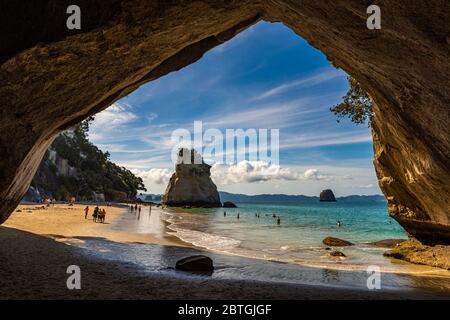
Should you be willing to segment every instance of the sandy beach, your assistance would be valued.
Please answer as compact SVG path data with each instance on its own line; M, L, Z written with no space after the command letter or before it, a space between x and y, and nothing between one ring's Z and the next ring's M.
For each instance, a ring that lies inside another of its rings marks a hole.
M373 290L352 288L320 286L247 280L224 279L202 276L187 276L170 268L167 272L149 271L150 269L134 261L125 262L117 257L109 254L108 250L99 250L102 255L89 254L82 244L95 240L98 243L105 244L105 248L117 247L125 252L136 251L136 255L143 255L147 249L153 254L157 251L168 266L174 266L177 258L194 254L205 253L161 232L163 224L155 225L154 231L142 233L131 233L116 228L120 221L130 215L126 207L107 207L106 224L94 223L91 217L84 219L83 205L56 205L47 209L33 210L36 205L26 206L22 205L0 229L0 253L3 275L0 279L0 299L7 299L385 299L450 298L448 292L436 290ZM67 268L70 264L80 266L82 274L82 290L68 290L66 286ZM234 258L243 265L262 264L277 269L277 263L244 258ZM219 271L226 266L230 258L216 254L212 254L213 259L218 266ZM299 272L311 272L310 269L298 267Z
M77 204L71 206L63 204L57 204L41 210L41 205L20 205L7 221L2 226L9 227L52 238L58 241L70 243L82 241L78 238L87 237L99 237L113 241L129 243L148 243L164 245L187 246L176 238L169 236L161 229L155 228L153 233L140 234L111 229L112 225L117 224L117 220L128 210L125 205L121 206L119 205L108 207L100 206L100 209L106 209L107 215L104 223L93 223L92 213L95 207L89 204L89 213L86 220L84 210L87 205ZM158 210L157 208L153 208L154 212ZM148 211L145 206L143 210Z

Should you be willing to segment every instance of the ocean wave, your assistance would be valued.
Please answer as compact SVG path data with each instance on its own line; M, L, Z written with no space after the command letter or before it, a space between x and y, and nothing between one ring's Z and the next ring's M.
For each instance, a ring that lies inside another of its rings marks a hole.
M189 243L193 244L195 246L205 248L210 250L223 251L227 252L235 248L240 247L241 241L232 238L221 236L199 231L186 229L179 227L175 224L173 224L167 227L174 232L168 232L177 237L183 241Z

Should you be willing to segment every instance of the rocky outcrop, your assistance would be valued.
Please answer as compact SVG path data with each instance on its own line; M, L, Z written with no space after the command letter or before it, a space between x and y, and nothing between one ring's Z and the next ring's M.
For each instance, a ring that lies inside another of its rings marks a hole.
M411 240L405 241L398 245L392 250L388 251L384 253L385 256L403 260L413 263L426 265L445 269L450 271L450 246L439 245L433 246L427 246L422 244L418 241L414 239L409 239Z
M236 204L232 203L234 202L228 201L226 201L223 203L223 207L226 208L237 208Z
M404 239L386 239L384 240L373 242L367 244L371 245L382 248L394 248L407 240Z
M72 31L65 28L67 2L54 0L20 2L10 1L2 6L0 22L2 37L0 44L0 101L0 222L5 221L23 196L47 148L60 131L105 108L133 91L141 85L196 61L208 50L223 43L259 20L280 21L321 51L333 62L359 81L374 100L373 130L375 166L380 186L388 200L389 212L410 234L426 243L450 243L450 125L450 92L448 88L450 77L450 37L450 1L435 1L384 0L379 2L382 10L382 30L368 30L366 26L368 1L352 0L345 1L287 0L260 1L256 0L229 1L215 0L192 1L100 0L77 0L83 14L82 30Z
M336 202L336 198L335 198L334 194L331 189L325 189L327 190L323 190L320 194L320 201L323 202Z
M339 251L332 251L331 253L330 251L330 256L335 257L346 257L346 256L343 252Z
M179 270L193 272L210 272L214 271L214 268L212 259L206 256L202 255L194 255L196 256L192 256L185 258L184 258L176 262L176 269Z
M220 197L216 186L210 176L210 166L204 162L195 150L180 149L175 173L171 177L165 192L162 198L162 203L167 206L186 207L221 207Z
M328 246L350 246L354 245L354 244L348 241L337 238L331 237L327 237L322 241L323 243L324 244Z

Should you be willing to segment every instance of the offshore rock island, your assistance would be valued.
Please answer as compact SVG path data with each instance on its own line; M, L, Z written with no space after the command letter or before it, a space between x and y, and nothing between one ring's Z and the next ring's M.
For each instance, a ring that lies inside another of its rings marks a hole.
M327 190L323 190L320 194L320 201L323 202L335 202L337 201L332 190L330 189L325 189Z

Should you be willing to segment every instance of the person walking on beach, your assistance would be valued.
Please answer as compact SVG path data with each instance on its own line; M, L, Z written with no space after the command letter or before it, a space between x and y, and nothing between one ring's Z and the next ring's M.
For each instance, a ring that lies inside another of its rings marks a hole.
M102 211L101 209L101 214L100 219L101 223L105 223L106 211L104 208Z
M98 219L100 209L99 208L97 205L95 208L92 217L93 215L93 221L96 222L97 222L97 217Z
M136 203L135 205L135 211L139 210L138 209L138 207Z
M237 217L238 221L240 218L240 213L238 212Z
M84 209L85 214L85 218L86 220L89 212L89 206L85 206L87 207Z
M277 225L280 225L281 224L281 220L279 216L277 220Z
M140 215L141 212L141 207L140 205L138 209Z
M226 212L225 210L223 215L224 215L225 218L226 216Z

